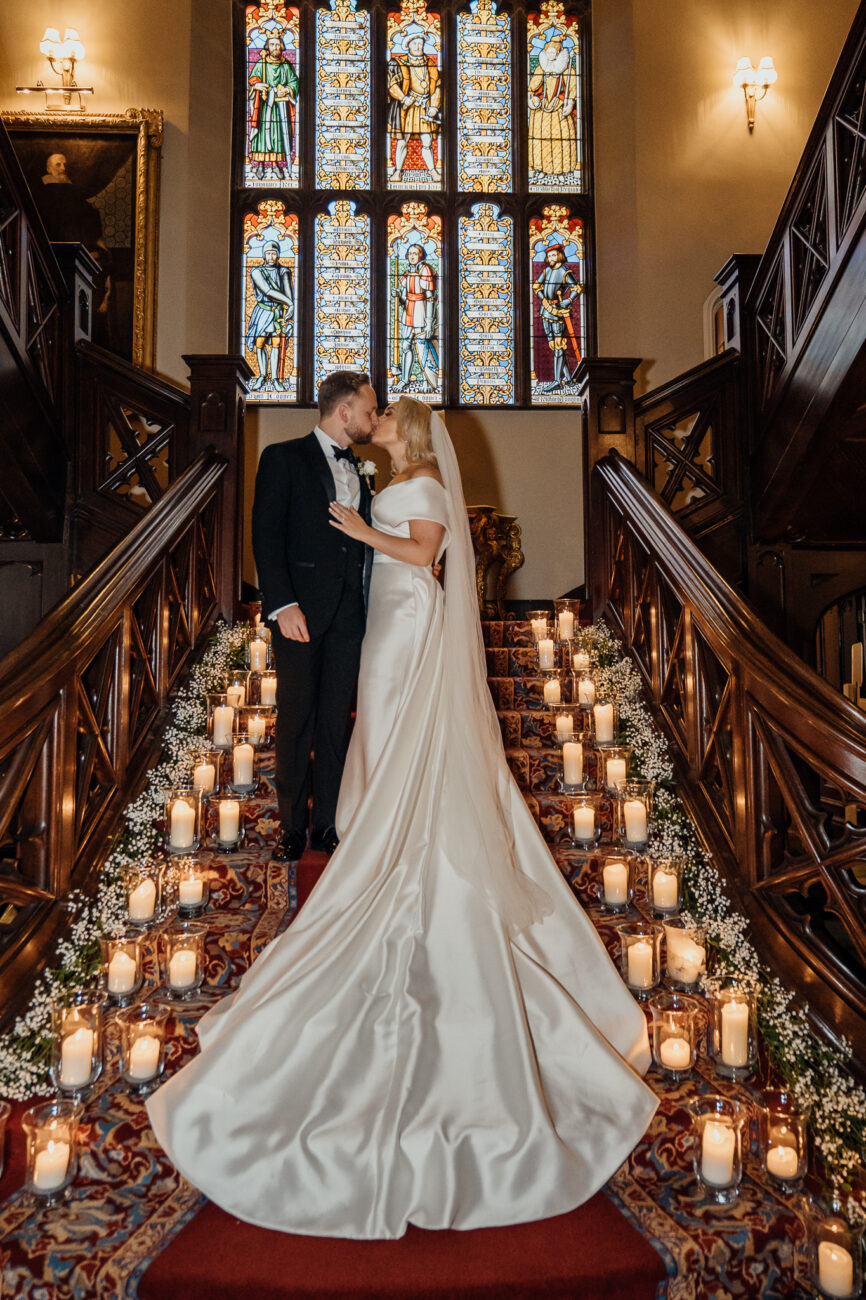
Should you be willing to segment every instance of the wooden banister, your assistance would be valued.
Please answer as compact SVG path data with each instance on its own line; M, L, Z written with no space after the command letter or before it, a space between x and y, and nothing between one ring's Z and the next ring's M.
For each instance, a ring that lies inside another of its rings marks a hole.
M629 463L614 453L598 463L592 476L590 584L594 611L618 631L630 651L671 744L687 805L753 923L753 939L767 961L807 999L816 1022L832 1036L844 1032L857 1044L866 1042L866 835L862 825L866 811L866 716L832 689L766 628L731 586L723 580Z

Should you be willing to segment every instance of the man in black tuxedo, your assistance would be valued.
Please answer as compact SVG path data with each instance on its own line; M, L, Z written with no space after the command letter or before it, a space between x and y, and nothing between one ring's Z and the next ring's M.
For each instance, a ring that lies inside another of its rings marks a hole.
M367 375L341 370L323 379L318 392L319 423L309 436L272 445L263 450L257 475L252 520L253 544L264 614L272 623L277 685L276 781L282 836L274 857L291 862L300 858L306 842L309 771L312 750L312 848L332 852L338 842L334 825L336 806L348 743L351 708L357 680L365 621L365 595L372 553L363 545L330 526L329 502L354 506L369 523L372 493L365 477L360 474L350 447L369 443L377 424L377 398Z

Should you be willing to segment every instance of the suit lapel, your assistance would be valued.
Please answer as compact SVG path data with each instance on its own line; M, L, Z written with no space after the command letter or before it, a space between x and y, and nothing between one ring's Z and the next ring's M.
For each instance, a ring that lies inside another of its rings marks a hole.
M329 502L336 501L336 490L334 478L316 434L312 431L303 441L304 449L311 469L321 482Z

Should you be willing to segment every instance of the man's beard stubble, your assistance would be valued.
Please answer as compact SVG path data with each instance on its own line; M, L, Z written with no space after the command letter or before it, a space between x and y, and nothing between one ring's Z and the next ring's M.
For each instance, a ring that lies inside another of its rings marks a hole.
M372 441L373 434L373 430L363 431L355 426L347 426L345 431L352 444L360 446L367 445Z

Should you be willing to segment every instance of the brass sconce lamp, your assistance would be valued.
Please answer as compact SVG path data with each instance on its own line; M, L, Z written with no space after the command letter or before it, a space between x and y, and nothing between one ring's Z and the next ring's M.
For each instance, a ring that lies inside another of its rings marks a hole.
M75 64L84 58L85 50L76 29L66 28L62 41L58 29L48 27L40 43L40 50L47 58L54 74L62 78L58 86L48 86L39 80L35 86L16 86L17 93L45 93L46 111L84 111L82 96L93 93L93 86L78 86L75 80Z
M739 58L733 78L734 87L742 87L745 97L749 132L754 130L756 103L764 98L770 86L778 79L772 57L768 56L762 57L756 70L753 66L750 59L745 56Z

